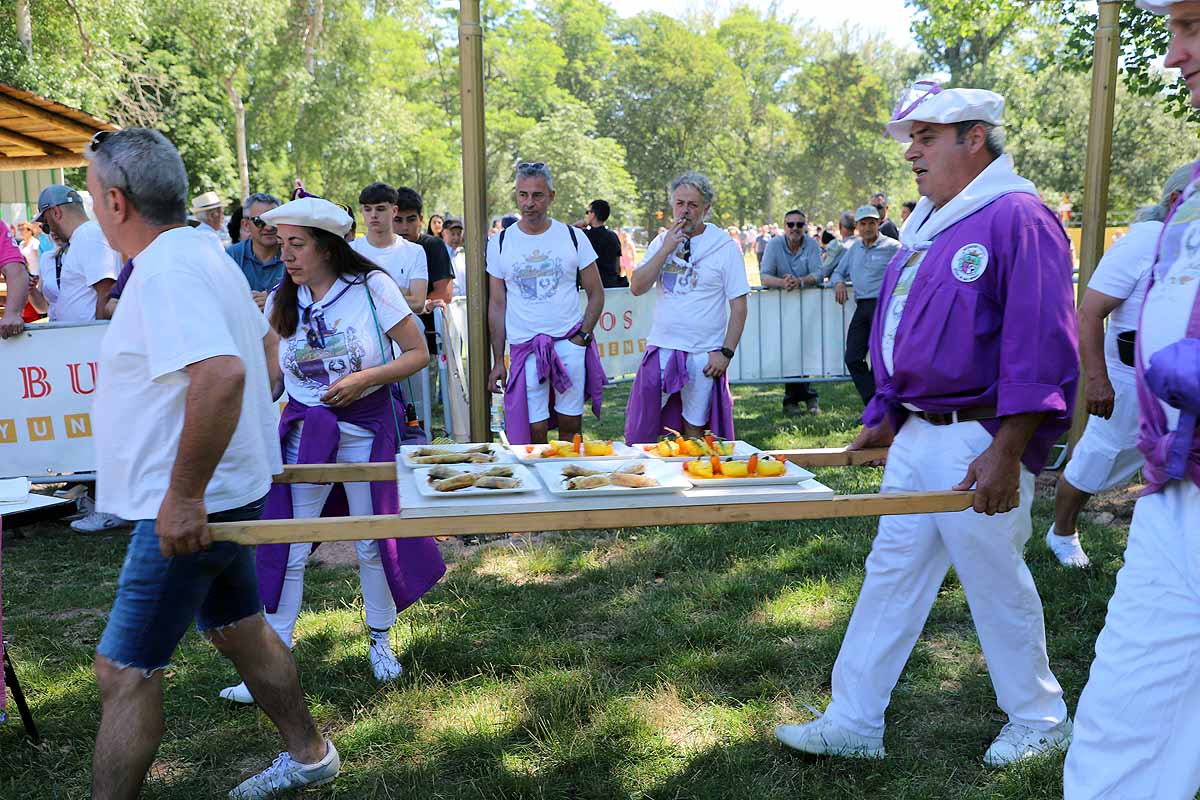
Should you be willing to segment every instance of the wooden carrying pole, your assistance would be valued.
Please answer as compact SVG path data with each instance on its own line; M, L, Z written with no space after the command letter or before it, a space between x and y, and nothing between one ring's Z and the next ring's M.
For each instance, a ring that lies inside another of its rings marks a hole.
M488 284L485 268L485 252L487 233L485 182L485 120L483 88L483 50L479 0L461 0L459 23L461 112L461 125L463 154L464 218L467 271L467 298L468 384L470 440L474 442L491 442L489 388L486 384L490 361L490 345L487 320Z
M1100 0L1093 58L1091 104L1086 156L1082 237L1079 258L1077 304L1081 304L1092 274L1104 253L1113 125L1120 40L1119 22L1120 0ZM1088 416L1085 400L1085 377L1081 372L1068 448L1073 449L1083 432Z
M566 515L560 511L540 513L501 513L473 516L404 518L393 515L220 523L209 526L215 539L257 544L441 536L459 536L519 531L589 530L678 525L837 518L891 514L956 512L972 507L974 492L943 492L846 495L827 500L788 501L773 503L737 503L735 495L728 504L653 508L581 509ZM274 480L278 483L356 482L394 480L397 467L392 461L360 464L289 465ZM818 467L860 465L885 459L886 449L855 451L841 449L783 450L772 454L802 466Z

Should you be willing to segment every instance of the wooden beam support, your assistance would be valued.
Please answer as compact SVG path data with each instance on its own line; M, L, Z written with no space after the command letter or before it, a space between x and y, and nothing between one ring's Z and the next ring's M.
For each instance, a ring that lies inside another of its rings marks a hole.
M96 129L68 118L63 117L56 113L5 95L0 94L0 108L44 123L58 128L72 134L89 139L96 133Z
M394 462L372 462L349 464L314 464L286 465L282 474L274 476L274 483L324 483L378 481L390 481L396 479L396 466ZM771 451L772 455L786 459L802 467L856 466L886 459L887 448L855 451L849 451L843 448L824 449L791 450Z
M515 531L598 530L704 524L741 524L754 522L823 519L899 514L957 512L972 507L974 492L944 492L846 495L827 500L682 506L663 508L633 508L435 517L408 519L390 515L217 523L209 526L214 539L249 545L276 543L317 542L509 533Z
M32 169L46 169L85 166L88 162L82 154L71 154L69 155L27 156L15 157L0 157L0 171L10 171Z
M45 155L77 155L70 150L59 145L48 142L0 127L0 142L6 142Z

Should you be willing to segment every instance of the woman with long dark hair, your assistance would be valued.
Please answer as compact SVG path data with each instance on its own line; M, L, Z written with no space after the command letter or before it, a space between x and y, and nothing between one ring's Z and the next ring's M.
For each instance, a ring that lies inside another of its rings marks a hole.
M420 370L429 361L423 330L391 276L352 249L344 238L352 222L347 212L330 202L310 195L261 214L263 220L278 227L286 274L263 308L271 328L267 341L272 389L277 398L286 389L289 399L279 425L284 464L394 461L403 414L388 387ZM398 611L413 603L441 577L446 567L432 538L356 542L368 635L368 656L377 681L394 681L403 672L388 639ZM395 481L371 483L319 484L275 484L268 498L264 519L399 513ZM304 569L313 544L260 545L256 557L259 584L269 623L289 648L302 601ZM222 690L221 696L236 702L254 702L244 683ZM401 352L393 358L393 342Z

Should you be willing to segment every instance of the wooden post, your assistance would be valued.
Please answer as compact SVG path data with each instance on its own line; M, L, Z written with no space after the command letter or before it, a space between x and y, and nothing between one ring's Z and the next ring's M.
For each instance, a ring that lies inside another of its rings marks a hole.
M1079 275L1076 304L1081 304L1093 271L1104 254L1113 125L1120 37L1119 24L1120 0L1100 0L1093 59L1091 105L1086 156L1082 237L1079 255ZM1081 371L1068 447L1071 451L1081 436L1088 417L1085 400L1085 377Z
M460 46L460 76L464 203L464 239L467 268L467 297L468 385L470 436L472 442L491 442L489 388L486 383L491 357L487 315L488 297L488 282L485 270L485 250L488 231L486 201L485 117L483 87L483 55L479 0L460 0L459 40Z

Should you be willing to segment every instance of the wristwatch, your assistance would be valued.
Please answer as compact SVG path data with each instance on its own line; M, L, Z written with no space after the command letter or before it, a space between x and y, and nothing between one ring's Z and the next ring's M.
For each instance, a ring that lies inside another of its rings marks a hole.
M720 350L721 354L728 359L732 359L735 355L735 351L731 349L723 346Z
M593 335L591 332L579 331L578 336L583 340L583 344L586 348L586 346L590 345L593 339Z

